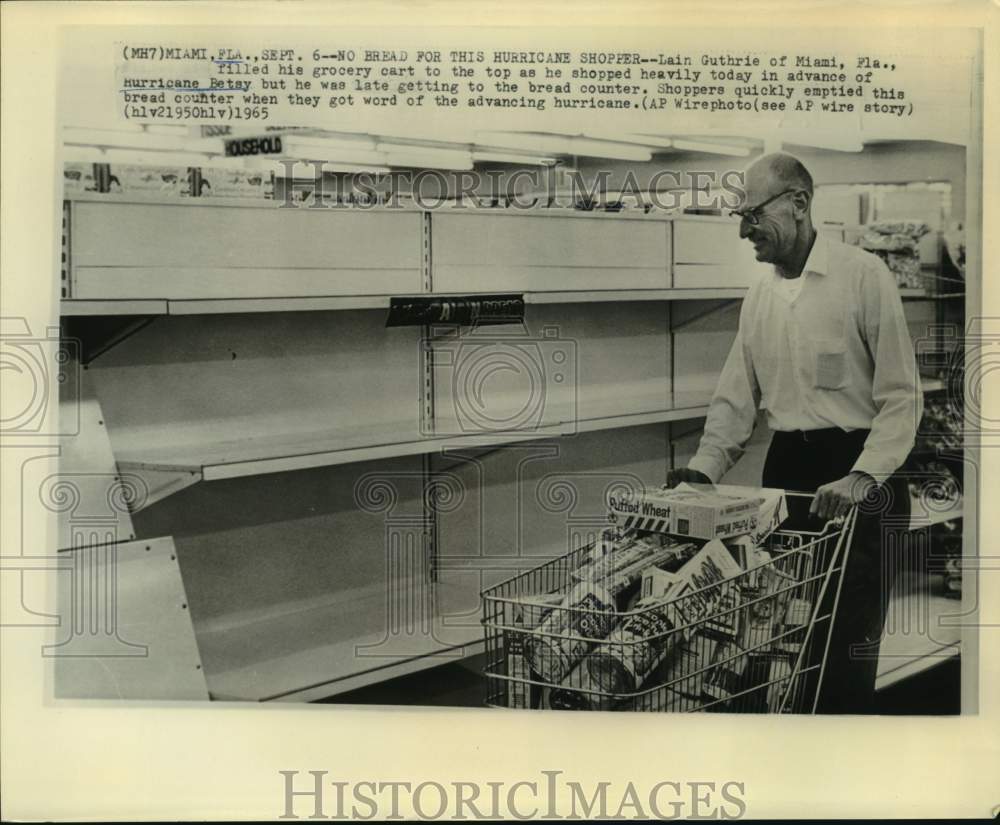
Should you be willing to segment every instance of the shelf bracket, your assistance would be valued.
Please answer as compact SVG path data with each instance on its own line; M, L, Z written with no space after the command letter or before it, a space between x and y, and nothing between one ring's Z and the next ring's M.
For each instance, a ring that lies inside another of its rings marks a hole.
M704 319L721 312L740 303L741 299L706 299L702 301L695 301L683 302L682 306L671 312L671 332L676 332Z
M140 331L161 316L155 315L141 316L71 316L63 319L65 336L80 341L80 362L85 368L97 359Z
M135 514L163 499L203 480L202 474L196 471L183 469L171 470L151 468L129 462L118 462L121 471L141 479L143 486L143 495L131 504L130 513Z

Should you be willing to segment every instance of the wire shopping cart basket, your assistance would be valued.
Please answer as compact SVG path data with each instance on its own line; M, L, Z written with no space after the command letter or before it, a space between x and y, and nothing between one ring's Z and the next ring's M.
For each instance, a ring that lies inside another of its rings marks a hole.
M707 560L709 574L672 596L669 585L663 598L641 598L645 582L616 580L617 592L592 571L614 569L616 555L645 553L666 572L693 558L703 558L706 542L610 527L600 539L482 591L487 704L493 707L667 712L814 713L816 708L845 566L857 515L853 507L845 517L818 530L782 529L772 532L757 548L747 539L724 542L735 568ZM787 493L804 499L807 507L811 495ZM726 577L719 570L740 570Z

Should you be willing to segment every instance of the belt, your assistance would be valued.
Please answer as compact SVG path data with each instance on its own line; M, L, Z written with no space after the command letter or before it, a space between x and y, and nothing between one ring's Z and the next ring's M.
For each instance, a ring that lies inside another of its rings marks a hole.
M802 431L776 431L775 436L795 442L806 443L820 443L853 442L857 440L866 440L871 430L859 430L846 431L837 427Z

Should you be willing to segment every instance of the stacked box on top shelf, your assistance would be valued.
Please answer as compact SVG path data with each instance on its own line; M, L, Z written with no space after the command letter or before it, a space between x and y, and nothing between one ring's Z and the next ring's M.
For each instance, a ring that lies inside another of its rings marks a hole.
M251 170L210 166L200 168L198 182L200 197L211 198L234 198L271 199L274 195L274 177L271 171Z
M109 192L116 193L154 195L160 197L190 197L192 193L192 172L189 168L178 166L152 166L121 164L112 164L110 168L109 183Z
M98 192L98 186L93 163L89 162L66 162L63 168L63 190L65 198L86 192Z
M884 260L896 277L897 283L901 288L919 289L925 286L924 278L921 273L921 259L918 247L921 239L931 230L927 224L919 221L872 222L865 229L858 242L862 248L875 254Z

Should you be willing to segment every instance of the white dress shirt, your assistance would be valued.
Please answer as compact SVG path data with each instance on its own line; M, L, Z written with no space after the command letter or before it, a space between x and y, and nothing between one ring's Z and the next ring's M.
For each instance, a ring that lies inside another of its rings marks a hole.
M817 236L796 289L789 289L776 270L751 286L741 308L738 332L712 399L698 451L689 465L716 482L738 461L753 430L758 407L764 410L772 431L804 431L829 428L872 430L853 469L867 473L881 482L899 468L911 450L924 404L913 349L896 280L877 256L846 244Z

